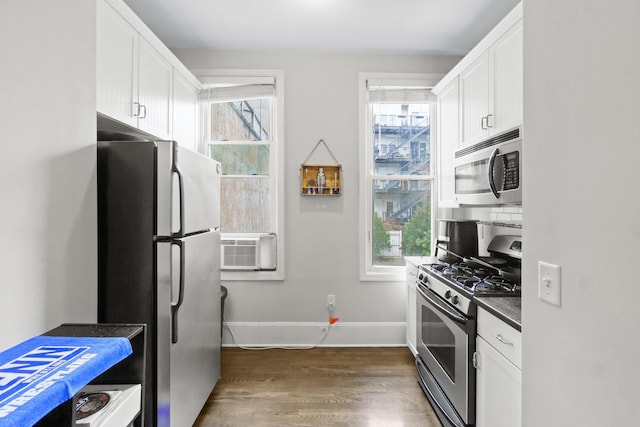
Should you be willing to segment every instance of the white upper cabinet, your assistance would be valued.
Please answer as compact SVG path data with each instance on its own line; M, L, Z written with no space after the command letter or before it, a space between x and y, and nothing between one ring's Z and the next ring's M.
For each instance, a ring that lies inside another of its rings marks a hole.
M459 88L458 79L454 78L438 95L437 134L437 149L438 197L439 207L456 207L458 202L455 202L453 168L454 152L459 146Z
M498 133L522 124L523 118L523 33L522 20L520 20L503 35L489 50L490 79L489 90L489 114L493 115L488 123L490 134Z
M97 8L97 111L105 115L151 134L161 139L171 139L171 102L173 69L170 63L159 54L118 12L105 2L99 1Z
M152 135L159 139L175 139L188 148L195 149L197 94L199 82L125 4L120 0L99 0L97 7L97 112Z
M523 86L522 21L518 20L515 24L463 71L459 74L461 109L461 145L467 145L518 125L522 123Z
M172 131L171 127L172 121L171 109L172 101L173 68L171 64L157 52L155 48L141 37L139 42L138 95L139 110L138 119L138 128L162 139L171 139Z
M487 122L489 113L489 67L488 52L484 52L480 57L475 60L472 64L459 75L460 89L460 101L461 139L462 144L465 144L476 139L485 137L488 132Z
M138 49L139 35L112 7L103 1L99 1L97 5L97 63L97 111L133 127L137 127L138 121L135 103L138 99Z
M173 139L183 146L192 150L196 150L197 103L198 95L198 89L182 75L176 71L174 72L173 93Z

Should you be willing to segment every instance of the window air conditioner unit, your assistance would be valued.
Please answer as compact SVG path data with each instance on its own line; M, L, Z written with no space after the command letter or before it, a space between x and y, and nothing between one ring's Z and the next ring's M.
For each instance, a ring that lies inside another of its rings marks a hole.
M223 237L221 240L221 268L224 270L276 270L276 238L275 234L267 234L254 237L239 237L229 238Z

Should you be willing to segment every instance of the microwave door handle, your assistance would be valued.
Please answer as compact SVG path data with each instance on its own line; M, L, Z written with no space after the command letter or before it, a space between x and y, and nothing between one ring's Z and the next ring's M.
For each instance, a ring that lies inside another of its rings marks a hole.
M493 179L495 162L497 157L499 153L499 148L495 148L491 154L489 158L488 167L488 180L489 186L492 192L497 199L500 197L495 185L495 183Z

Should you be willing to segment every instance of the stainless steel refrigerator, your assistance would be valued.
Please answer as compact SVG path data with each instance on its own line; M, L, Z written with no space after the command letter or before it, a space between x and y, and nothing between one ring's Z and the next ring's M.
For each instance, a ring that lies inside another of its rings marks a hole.
M220 163L181 147L171 141L99 141L97 147L98 223L98 321L108 323L147 323L143 420L139 425L183 427L192 425L220 376L220 200Z

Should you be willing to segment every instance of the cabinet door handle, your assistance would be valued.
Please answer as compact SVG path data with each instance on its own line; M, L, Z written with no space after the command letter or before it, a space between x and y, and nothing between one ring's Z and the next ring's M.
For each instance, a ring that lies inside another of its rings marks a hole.
M488 116L485 116L481 118L481 128L484 130L488 130L488 128L486 124L484 123L488 123Z
M139 104L141 109L142 109L142 114L138 117L142 119L146 118L147 114L147 107L145 105Z
M472 356L472 363L474 368L479 369L480 369L479 356L479 352L477 351L475 351Z
M514 344L513 342L509 341L503 337L500 333L499 333L495 336L497 340L506 345L508 345L513 346Z
M490 118L494 117L493 116L493 114L489 114L488 116L487 114L487 128L493 128L493 126L492 122L493 122Z
M140 115L140 109L141 105L137 102L133 102L132 109L132 116L135 117L139 117Z

